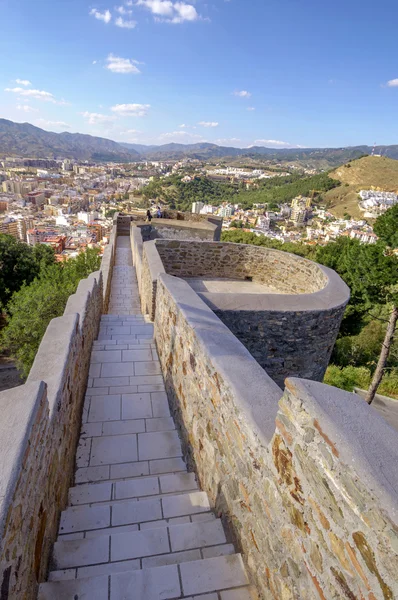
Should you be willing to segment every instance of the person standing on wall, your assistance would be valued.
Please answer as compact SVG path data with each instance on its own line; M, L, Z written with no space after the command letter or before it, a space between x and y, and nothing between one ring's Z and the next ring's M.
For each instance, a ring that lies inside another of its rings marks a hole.
M146 215L146 221L150 223L152 219L152 216L150 211L148 208Z

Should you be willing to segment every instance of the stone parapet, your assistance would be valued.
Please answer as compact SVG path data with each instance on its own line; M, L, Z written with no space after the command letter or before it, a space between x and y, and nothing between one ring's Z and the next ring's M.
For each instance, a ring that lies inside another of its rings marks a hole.
M349 296L349 289L334 271L323 266L289 253L250 245L212 242L187 242L179 240L156 240L155 244L167 273L182 278L206 277L247 281L268 286L264 293L250 293L248 286L243 293L230 293L198 292L200 296L243 344L278 385L283 386L286 376L297 376L322 381L330 358Z
M235 337L184 280L161 274L158 280L155 325L155 338L172 410L180 426L186 454L201 483L243 552L249 570L264 598L306 600L340 598L375 600L392 600L398 596L397 574L398 570L398 447L396 434L372 408L355 395L319 383L288 378L284 395Z
M60 512L66 507L68 490L73 477L74 457L80 426L82 403L86 387L92 343L97 336L103 303L102 272L97 272L80 282L76 293L70 297L63 316L52 320L46 331L25 385L0 393L2 416L0 427L0 462L2 469L0 492L0 578L1 600L32 600L36 598L37 584L45 579L51 547L56 537Z
M112 271L115 258L115 253L117 233L117 226L118 225L114 224L112 230L109 241L109 244L105 247L101 263L100 269L102 274L103 286L103 300L104 312L106 312L109 302L110 293L111 287Z

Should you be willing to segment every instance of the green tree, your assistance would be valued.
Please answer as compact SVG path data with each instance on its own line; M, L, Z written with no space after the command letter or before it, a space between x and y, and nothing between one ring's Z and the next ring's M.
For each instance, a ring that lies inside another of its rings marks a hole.
M389 318L377 365L368 392L366 400L370 404L373 400L382 379L388 360L398 319L398 261L394 254L388 252L383 242L375 244L361 244L356 240L344 239L340 238L337 243L319 249L317 256L319 262L335 269L350 287L352 296L350 304L355 304L365 311L369 311L374 304L386 305L389 309Z
M0 309L5 308L9 300L14 292L20 289L22 285L31 283L39 274L41 269L54 263L54 252L50 247L43 245L39 245L32 247L19 241L12 236L8 235L0 234Z
M388 246L392 248L398 248L398 204L396 204L382 215L378 217L374 225L374 231L379 238Z
M30 370L42 338L50 321L54 318L62 315L69 297L75 292L80 280L99 268L101 261L97 250L89 249L76 258L63 263L57 263L45 267L37 278L29 284L23 284L19 290L14 293L8 305L9 318L7 325L2 332L0 340L2 348L9 350L15 359L22 374L26 377Z

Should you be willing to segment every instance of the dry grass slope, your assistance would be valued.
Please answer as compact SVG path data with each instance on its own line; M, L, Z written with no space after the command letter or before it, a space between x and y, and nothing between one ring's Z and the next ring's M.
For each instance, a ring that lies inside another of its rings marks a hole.
M342 185L322 195L329 206L330 211L337 217L343 217L346 212L355 218L363 217L363 213L358 209L358 192L362 189L369 189L376 188L385 191L398 191L398 161L384 157L368 156L351 162L344 165L331 172L330 177L341 181Z

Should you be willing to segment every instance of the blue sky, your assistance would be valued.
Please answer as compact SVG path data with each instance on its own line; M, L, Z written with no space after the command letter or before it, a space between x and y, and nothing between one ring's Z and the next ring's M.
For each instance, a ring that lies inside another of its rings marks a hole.
M123 0L113 3L107 0L0 0L1 29L0 44L0 116L20 122L27 121L47 130L90 133L119 141L158 144L173 142L190 143L205 141L242 147L254 144L281 148L291 146L316 147L398 143L398 40L396 31L398 4L392 0L337 0L326 2L315 0Z

